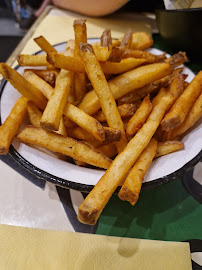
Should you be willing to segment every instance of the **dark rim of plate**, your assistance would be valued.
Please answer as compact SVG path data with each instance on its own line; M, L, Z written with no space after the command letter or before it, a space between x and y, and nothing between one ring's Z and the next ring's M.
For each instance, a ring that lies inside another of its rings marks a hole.
M19 154L11 144L9 151L9 154L24 168L39 178L43 179L50 182L54 184L65 188L72 189L84 192L89 192L93 189L94 185L89 185L73 182L70 180L66 180L48 173L35 166L28 161ZM202 158L202 149L194 158L187 163L181 168L174 172L161 178L148 182L143 183L142 188L144 190L151 189L169 182L179 177L183 176L183 175L187 171L192 169ZM0 86L0 101L4 89L7 82L4 78ZM54 46L60 46L58 45L66 44L66 42L62 42L62 43L57 44ZM19 64L13 69L17 70L19 68ZM36 51L35 55L40 53L42 52L41 50L37 52ZM120 186L115 192L116 193L120 190ZM0 124L2 124L1 121L1 114L0 117ZM1 102L0 104L0 113L1 111Z

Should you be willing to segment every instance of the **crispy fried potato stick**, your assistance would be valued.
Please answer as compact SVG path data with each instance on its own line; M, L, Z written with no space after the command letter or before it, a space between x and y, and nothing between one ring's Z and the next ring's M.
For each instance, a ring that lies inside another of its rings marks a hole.
M164 95L167 91L164 87L161 87L161 88L158 93L154 98L152 101L152 107L156 106L156 105L159 101Z
M126 129L126 133L129 138L135 135L138 131L143 125L146 121L152 109L152 104L151 104L149 95L145 97L140 106L137 110L135 114L132 116L127 125Z
M125 33L121 41L120 48L121 48L125 49L123 50L131 48L132 44L133 36L132 30L130 29L128 29Z
M106 156L110 158L112 158L116 156L117 155L117 151L116 147L114 143L110 143L108 144L102 145L96 148L96 150L100 152Z
M126 118L131 116L134 115L134 114L137 109L137 105L136 104L132 104L127 103L123 104L119 106L118 105L118 110L120 114L120 115L122 118ZM104 113L101 111L99 111L93 115L94 118L100 122L106 122L106 119Z
M18 55L17 60L19 65L22 66L51 66L49 62L47 61L46 56L47 55L44 54L40 55Z
M73 138L87 141L94 142L95 140L94 135L93 137L90 133L79 127L74 127L70 129L68 129L68 135ZM123 135L122 131L121 131L117 129L112 128L104 127L105 133L105 139L103 142L103 143L107 143L115 141L120 141ZM100 145L100 140L99 143Z
M158 144L156 153L155 158L174 152L180 149L184 148L184 143L179 141L167 141L163 142L159 142Z
M28 126L16 137L26 144L31 144L43 147L54 152L60 153L71 157L95 166L100 167L106 169L110 166L111 160L105 156L97 152L87 145L77 141L71 138L67 137L66 138L58 134L51 132L46 131L40 128L32 127L33 126Z
M38 36L40 37L34 38L34 40L37 44L43 51L47 53L51 51L52 52L58 53L57 52L57 51L46 39L42 36Z
M127 103L131 103L135 102L135 101L143 98L150 93L162 87L167 87L172 81L175 75L176 74L181 73L183 69L181 68L174 70L171 74L160 79L150 83L131 92L125 95L118 99L118 103L120 104Z
M28 72L26 71L31 71L33 72L38 76L44 80L54 88L55 86L55 81L58 74L59 73L55 70L46 70L30 69L26 69L23 71Z
M27 107L28 115L30 122L34 127L36 127L40 128L40 121L42 116L42 112L38 109L32 101L28 101L27 103ZM67 136L66 127L65 128L63 117L62 117L60 121L60 123L58 131L55 132L59 134L60 134L66 137Z
M11 112L5 121L0 127L0 155L5 155L8 153L9 149L11 143L18 131L26 114L27 110L27 101L28 101L25 97L21 97L16 103Z
M108 82L111 91L115 99L118 99L123 96L135 89L137 89L157 80L162 78L170 74L172 70L171 69L169 64L163 63L156 63L152 64L136 68L136 69L132 70L120 75L113 79ZM83 100L78 107L83 110L87 113L91 115L100 109L100 104L97 96L94 90L87 93Z
M164 130L168 132L169 131L181 125L184 121L194 103L201 93L202 89L202 71L200 71L194 78L192 81L183 92L173 105L168 113L167 113L162 121L161 125L163 129Z
M47 101L47 100L39 89L38 89L31 84L24 78L15 70L11 68L6 64L4 63L0 63L0 72L6 80L10 82L13 87L18 90L18 92L28 99L28 100L32 100L38 108L43 109L46 107Z
M119 47L112 47L110 54L108 58L108 61L115 62L120 62L122 58L123 52L124 54L124 49Z
M61 69L61 70L57 77L56 81L56 85L52 94L43 113L40 123L42 128L52 131L57 131L59 128L60 120L63 114L64 108L66 104L68 95L70 90L71 80L71 72Z
M108 49L108 47L103 47L98 45L94 45L92 44L95 54L97 58L100 62L106 62L108 59L111 53L112 49L112 48L110 45Z
M111 32L110 28L108 28L104 30L101 37L101 46L103 47L107 47L109 48L112 44Z
M122 55L123 60L124 58L128 58L130 57L147 59L147 63L154 63L162 61L166 59L165 53L164 53L160 55L155 55L151 53L145 51L139 50L125 49Z
M82 128L90 133L96 138L101 141L105 141L105 131L101 124L95 119L84 112L75 106L67 102L64 109L63 114ZM23 76L33 85L38 89L40 89L44 95L45 96L46 96L49 100L53 92L53 88L39 77L35 74L33 72L28 74L25 72Z
M173 55L165 60L165 62L170 64L172 68L173 69L182 64L186 62L187 61L187 57L185 52L181 52L182 51L178 52L179 53Z
M75 45L74 56L76 57L80 57L79 47L79 43L86 43L87 41L87 35L86 24L86 20L78 19L76 20L74 20L74 25L73 23L75 38ZM77 101L81 101L85 95L86 93L86 77L85 73L75 73L75 96Z
M60 68L75 72L78 72L85 73L85 69L83 63L83 61L79 58L81 57L76 57L66 56L62 54L59 53L49 52L47 56L47 60L52 66Z
M124 151L117 156L105 174L99 181L80 206L78 213L78 220L83 223L90 224L95 224L101 213L103 209L118 186L123 180L140 155L150 141L161 121L164 115L167 108L173 100L173 96L168 92L162 98L158 103L153 109L147 121L134 137L133 137L124 150Z
M108 84L100 66L100 65L95 55L92 47L90 44L80 43L80 53L84 63L87 74L92 84L99 99L100 105L101 103L102 110L105 115L109 127L120 129L123 133L123 136L120 142L116 143L116 146L119 153L124 149L127 144L127 140L125 134L124 126L120 115L115 101L113 96L109 88Z
M183 134L195 124L202 116L202 93L195 102L193 106L187 116L184 122L179 126L172 130L169 136L169 139L173 139Z
M135 68L147 62L147 60L143 59L129 58L125 58L127 59L123 59L118 63L112 62L108 62L102 63L100 64L102 69L105 74L118 74L126 72Z
M139 197L139 195L144 177L156 153L157 146L157 142L153 137L147 146L141 154L135 164L131 170L118 194L119 198L124 201L128 201L133 206L136 204Z

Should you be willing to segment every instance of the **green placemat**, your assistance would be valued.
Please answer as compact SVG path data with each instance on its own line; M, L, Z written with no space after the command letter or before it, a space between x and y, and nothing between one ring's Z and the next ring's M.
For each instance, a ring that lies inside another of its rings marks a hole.
M202 205L189 195L182 184L181 179L177 179L171 182L155 188L151 190L146 190L141 192L138 203L133 208L128 202L124 202L119 199L117 195L113 195L100 217L96 233L100 234L125 237L132 237L146 239L162 240L177 241L181 241L189 239L202 239ZM178 52L167 47L159 35L154 35L154 47L166 51L171 54ZM196 61L185 64L196 73L202 68L201 63Z

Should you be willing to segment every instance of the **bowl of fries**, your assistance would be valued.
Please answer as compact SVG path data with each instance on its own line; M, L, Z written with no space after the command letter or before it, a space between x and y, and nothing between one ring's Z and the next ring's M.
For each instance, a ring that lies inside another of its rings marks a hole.
M4 78L1 87L1 101L0 154L10 153L22 166L39 177L66 188L70 188L90 192L80 207L78 217L81 222L94 225L113 192L117 191L120 199L128 201L133 205L137 202L141 188L150 188L167 182L183 174L200 160L202 144L201 139L202 93L202 71L196 75L182 64L187 60L185 53L180 52L175 55L170 56L161 51L151 47L153 42L149 35L141 32L132 33L129 29L122 38L118 40L112 39L110 29L105 30L100 39L87 39L86 20L75 20L74 25L75 39L53 46L42 36L33 39L42 50L33 55L19 55L17 60L19 64L14 70L4 63L0 63L0 72Z

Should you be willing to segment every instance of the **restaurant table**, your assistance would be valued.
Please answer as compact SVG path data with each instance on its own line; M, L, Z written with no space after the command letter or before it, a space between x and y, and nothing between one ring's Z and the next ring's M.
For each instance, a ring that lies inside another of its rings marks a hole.
M159 240L170 241L189 241L191 245L191 250L198 251L202 251L202 205L188 193L183 184L183 178L178 178L166 184L161 185L148 190L142 190L140 196L138 203L133 207L127 202L121 201L115 193L105 208L100 217L98 223L94 226L84 225L78 222L76 217L79 205L87 194L78 191L65 189L57 186L38 178L23 168L9 154L6 156L0 156L0 179L1 183L0 196L0 205L2 206L0 212L0 223L19 226L67 231L83 232L114 236ZM158 34L154 34L154 47L166 51L171 54L175 52L166 46L161 38ZM196 61L187 64L195 73L202 69L202 65ZM201 165L199 162L200 170L199 176L202 175ZM189 176L191 181L193 173L193 169Z

